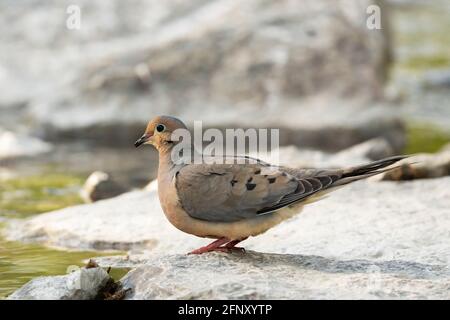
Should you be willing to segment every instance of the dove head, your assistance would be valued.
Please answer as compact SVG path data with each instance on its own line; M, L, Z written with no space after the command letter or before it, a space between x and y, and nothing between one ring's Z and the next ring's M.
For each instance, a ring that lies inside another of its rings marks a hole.
M178 119L170 116L159 116L152 119L148 124L146 129L144 133L134 144L136 148L144 144L150 144L154 146L158 151L162 152L170 150L174 146L174 141L172 141L172 134L175 130L180 129L187 129L184 123Z

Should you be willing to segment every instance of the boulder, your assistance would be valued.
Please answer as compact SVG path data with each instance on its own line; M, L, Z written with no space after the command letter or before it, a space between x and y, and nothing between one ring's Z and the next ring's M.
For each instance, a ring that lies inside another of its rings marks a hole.
M95 268L76 268L67 275L38 277L30 281L10 295L7 299L12 300L91 300L97 297L111 279L108 273L100 267Z
M121 281L123 287L129 289L124 299L300 299L450 299L449 287L450 283L450 270L447 265L438 262L432 263L421 263L414 260L350 258L343 256L328 256L293 254L273 254L248 251L243 254L210 253L198 256L174 254L170 255L157 255L131 262L118 258L102 261L106 265L112 264L125 265L133 268Z
M383 5L379 0L360 0L338 1L331 6L327 0L288 1L240 0L222 0L210 2L202 0L136 1L129 7L119 0L97 3L85 0L63 1L47 1L39 0L14 5L0 4L0 25L12 32L0 36L0 43L5 47L0 62L0 84L10 96L4 103L5 115L20 107L21 120L36 125L49 139L92 138L103 143L130 142L153 114L172 114L189 122L199 118L215 127L274 127L291 129L295 136L296 144L317 147L332 142L336 132L344 133L334 148L342 148L381 135L395 136L396 126L383 118L382 110L374 117L371 102L380 100L389 63L389 30L386 11L382 11L383 29L370 31L366 25L368 5ZM82 10L82 28L76 31L65 27L68 5L78 5ZM20 12L28 12L25 18Z

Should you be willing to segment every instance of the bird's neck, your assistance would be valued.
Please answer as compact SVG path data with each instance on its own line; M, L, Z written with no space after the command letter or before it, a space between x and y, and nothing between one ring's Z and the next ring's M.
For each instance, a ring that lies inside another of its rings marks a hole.
M171 149L172 148L167 148L169 149L159 150L159 159L158 174L158 178L159 182L162 179L168 179L166 178L172 179L175 174L177 170L179 170L180 166L179 164L175 164L172 158Z

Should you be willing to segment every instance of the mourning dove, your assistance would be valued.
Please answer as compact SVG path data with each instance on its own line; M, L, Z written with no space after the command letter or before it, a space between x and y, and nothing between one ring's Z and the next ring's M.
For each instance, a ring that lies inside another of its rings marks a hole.
M209 163L177 163L173 161L171 153L173 147L179 142L172 141L172 133L177 129L187 129L183 122L171 116L159 116L150 121L142 137L135 142L136 148L145 143L153 145L159 151L158 192L161 205L168 220L181 231L201 237L217 239L210 244L189 253L198 254L213 251L223 251L244 250L235 245L251 236L256 236L299 213L304 205L318 200L327 193L343 185L384 172L388 167L406 156L395 156L360 166L342 169L319 170L315 169L297 169L270 165L256 159L246 158L253 160L242 164L234 163L213 164Z

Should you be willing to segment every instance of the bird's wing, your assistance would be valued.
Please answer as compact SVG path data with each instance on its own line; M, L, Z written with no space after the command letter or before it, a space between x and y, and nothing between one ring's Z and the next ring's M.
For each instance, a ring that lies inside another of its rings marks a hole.
M290 205L320 194L331 191L326 189L337 187L393 169L392 165L406 156L395 156L359 166L343 169L318 170L314 169L296 169L280 167L274 167L262 162L242 164L193 164L182 167L176 174L176 184L177 194L181 205L188 215L198 219L219 222L229 222L253 218L263 214L268 214Z
M278 167L272 167L261 163L251 164L193 164L183 167L176 175L176 187L181 206L192 217L203 220L221 222L228 222L257 217L259 215L273 211L306 197L329 185L334 181L332 177L300 178L296 177Z

